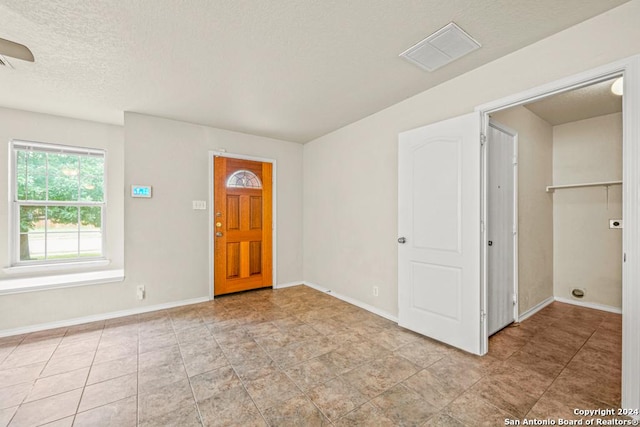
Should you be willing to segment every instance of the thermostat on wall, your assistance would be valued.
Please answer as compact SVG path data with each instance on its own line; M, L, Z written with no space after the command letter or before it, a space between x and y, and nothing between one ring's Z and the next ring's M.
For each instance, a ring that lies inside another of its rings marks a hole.
M151 198L152 196L152 187L150 186L132 185L131 188L131 197L136 198Z

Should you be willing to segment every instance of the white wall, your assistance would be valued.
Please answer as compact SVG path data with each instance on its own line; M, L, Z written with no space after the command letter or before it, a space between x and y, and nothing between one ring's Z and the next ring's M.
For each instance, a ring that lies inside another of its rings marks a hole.
M552 126L523 106L519 106L492 114L492 118L518 132L518 291L519 313L522 314L553 295L553 274L554 270L553 245L553 202L552 195L546 192L546 186L551 185L553 178L553 153L552 149L553 139Z
M603 187L556 190L553 196L554 234L554 296L574 300L570 293L573 288L586 289L586 294L580 301L604 305L620 309L622 305L622 229L609 229L609 219L622 219L622 186L611 186L609 192ZM622 113L617 113L553 127L553 185L618 180L622 180Z
M397 314L397 133L472 111L477 106L537 86L636 54L640 53L640 1L635 0L502 58L304 145L304 279L374 306L393 315ZM380 297L373 297L371 289L374 284L380 287Z
M302 281L302 144L260 137L133 113L125 113L125 187L135 184L153 185L153 197L149 199L135 199L125 196L125 251L126 255L124 292L122 296L129 306L142 306L209 296L209 251L208 211L192 209L192 200L209 200L208 150L224 148L227 152L271 158L277 160L277 284ZM147 298L142 302L135 301L135 286L145 284Z
M123 132L122 127L4 108L0 108L0 140L5 144L0 151L0 238L0 265L7 268L10 264L9 239L8 166L8 144L10 140L17 139L107 149L107 217L106 230L107 248L106 257L112 261L105 269L122 269L124 264L123 213L123 173L124 162ZM71 288L5 295L0 295L0 330L88 315L111 310L120 306L122 285L118 283L79 288ZM0 280L46 275L46 272L25 274L7 274L0 269ZM68 273L71 271L58 270L56 274Z

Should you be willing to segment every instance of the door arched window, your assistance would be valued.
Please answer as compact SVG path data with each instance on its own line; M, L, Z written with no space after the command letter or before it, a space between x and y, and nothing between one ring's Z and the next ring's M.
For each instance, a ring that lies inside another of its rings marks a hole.
M262 185L260 180L258 176L252 172L248 170L238 170L231 175L227 180L226 186L229 188L242 188L261 189Z

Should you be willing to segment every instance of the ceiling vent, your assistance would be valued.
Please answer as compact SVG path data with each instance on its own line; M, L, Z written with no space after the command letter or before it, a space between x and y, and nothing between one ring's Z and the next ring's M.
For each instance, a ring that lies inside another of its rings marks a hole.
M481 47L481 44L475 40L459 27L455 23L451 22L423 40L398 55L426 70L431 72Z

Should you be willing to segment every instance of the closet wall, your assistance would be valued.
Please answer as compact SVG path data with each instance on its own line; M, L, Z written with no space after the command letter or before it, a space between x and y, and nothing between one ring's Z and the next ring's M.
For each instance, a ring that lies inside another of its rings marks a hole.
M520 106L492 114L492 119L518 132L518 222L519 226L518 247L519 265L518 288L519 314L524 313L538 304L553 296L553 211L552 196L544 190L552 181L552 152L553 130L551 125L524 107Z
M622 219L622 186L609 186L608 195L605 187L582 188L557 190L553 196L554 272L553 277L555 297L573 299L570 292L574 288L585 289L585 296L579 300L621 309L622 275L622 229L609 229L609 219ZM559 125L553 127L553 185L622 180L622 113L617 113Z

